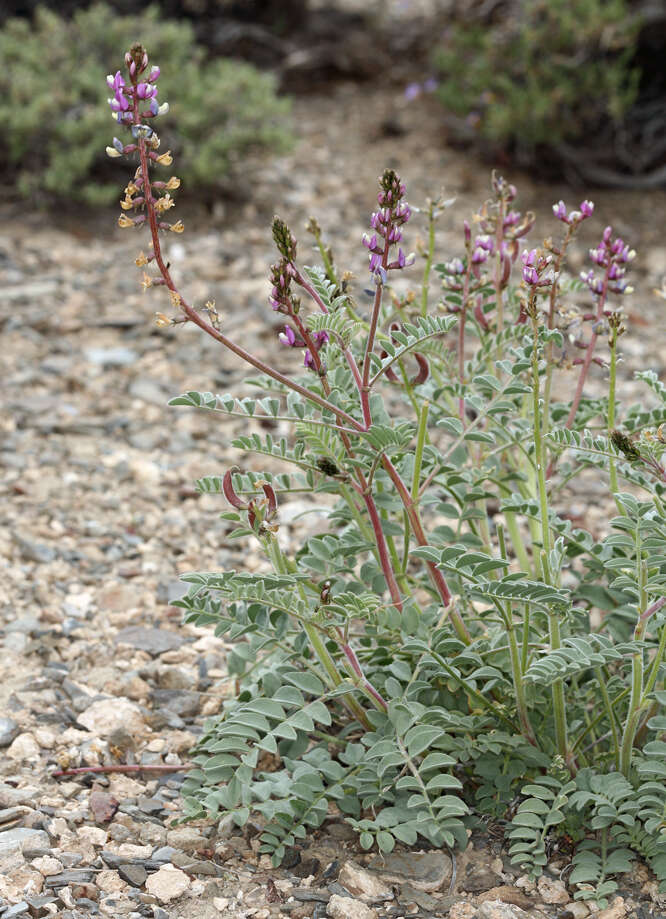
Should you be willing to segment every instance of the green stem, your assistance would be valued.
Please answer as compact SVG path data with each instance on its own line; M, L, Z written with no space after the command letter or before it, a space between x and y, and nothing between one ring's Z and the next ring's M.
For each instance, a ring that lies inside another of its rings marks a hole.
M656 652L650 667L643 694L643 699L646 700L648 695L652 692L657 680L661 664L664 659L666 652L666 625L662 626L659 644Z
M465 692L475 700L482 708L487 710L502 721L514 731L516 731L517 727L514 722L487 698L481 693L467 684L462 676L449 665L446 659L431 649L429 653L445 671L451 678L458 682Z
M521 661L513 618L512 606L508 601L502 615L507 633L509 645L513 682L516 701L516 706L523 735L533 746L538 747L537 739L530 721L526 698ZM501 559L508 561L504 531L503 525L498 524L497 531Z
M344 681L315 623L303 621L302 625L312 648L327 676L330 688L336 688ZM263 542L268 556L277 574L289 573L289 565L282 552L277 540L274 536L269 536ZM367 731L371 727L364 709L352 695L342 703ZM303 586L299 583L299 589L304 600L306 599Z
M605 708L584 729L572 745L572 752L576 752L584 739L588 734L608 713ZM609 701L609 711L613 718L616 718L614 709L622 699L629 694L629 688L625 688L612 700Z
M636 732L643 702L644 658L643 649L637 649L632 656L632 665L630 697L629 706L625 722L620 751L620 770L625 777L629 779L634 739ZM636 544L637 564L637 577L639 589L638 619L634 632L634 639L637 643L642 640L645 629L645 621L641 618L648 606L647 585L647 564L642 558L640 533L637 526Z
M612 707L606 684L600 667L595 667L595 673L599 686L605 709L608 717L613 744L614 758L616 770L619 766L620 752L620 745L615 714ZM594 726L594 721L590 726L590 731Z
M535 460L540 508L542 551L540 555L543 580L548 584L552 583L549 560L551 544L548 511L548 499L546 481L545 454L541 428L541 408L540 397L538 316L536 302L536 292L532 292L527 312L532 316L533 334L532 364L533 419ZM553 710L557 750L572 769L572 760L568 745L566 712L563 680L559 679L553 683L552 690ZM548 614L549 642L551 651L561 649L560 623L557 613L549 609Z

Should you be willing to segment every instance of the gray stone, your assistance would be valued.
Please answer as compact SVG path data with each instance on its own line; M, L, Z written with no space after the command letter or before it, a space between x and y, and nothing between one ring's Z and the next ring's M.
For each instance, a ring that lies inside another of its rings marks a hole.
M85 349L84 353L86 360L91 363L100 366L114 367L132 365L137 359L137 353L129 348L121 347L102 348L101 346Z
M56 556L56 551L52 548L44 544L35 542L24 537L17 533L14 533L14 538L20 548L23 559L27 561L33 561L42 564L47 564L55 560Z
M451 858L443 852L433 851L427 852L392 853L384 856L376 856L367 867L378 875L384 881L390 883L409 883L415 888L428 892L436 891L444 884L450 881L452 870Z
M141 812L150 815L159 814L164 808L164 802L157 798L153 797L140 796L136 801Z
M72 884L83 884L93 882L96 872L94 868L74 868L45 878L45 887L56 888L63 887Z
M52 904L57 903L57 897L50 895L38 895L40 896L28 897L27 902L30 916L34 919L41 919L54 914L47 908Z
M161 383L147 378L133 380L128 389L129 395L140 400L164 407L165 407L170 395L163 387Z
M14 619L5 626L5 633L23 633L27 635L31 635L37 632L43 628L42 624L37 617L30 615L26 615Z
M170 862L178 850L172 846L167 845L159 848L154 851L152 857L153 861L164 863Z
M118 873L121 878L134 887L139 888L143 886L147 877L147 871L141 864L127 864L119 866Z
M200 699L200 695L197 691L179 690L155 689L151 694L153 701L158 708L163 708L181 717L186 717L195 715L199 712Z
M27 902L23 901L10 907L7 911L3 913L3 919L11 919L18 916L29 915L29 906Z
M189 874L193 874L217 877L221 877L225 874L223 868L211 861L200 859L193 859L192 856L182 852L177 852L171 860L172 864Z
M0 748L5 748L11 744L20 731L19 725L12 718L0 717Z
M120 631L116 637L116 641L120 644L126 644L138 650L142 650L154 656L160 655L168 651L180 648L184 643L185 639L177 633L161 629L138 626L130 626Z
M0 857L5 856L17 851L22 852L25 847L33 848L38 847L48 848L50 844L48 834L42 830L34 829L26 827L17 827L0 833Z

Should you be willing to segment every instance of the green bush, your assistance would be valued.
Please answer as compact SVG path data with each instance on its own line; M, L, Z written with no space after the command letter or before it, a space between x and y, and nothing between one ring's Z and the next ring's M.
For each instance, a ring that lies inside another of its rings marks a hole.
M580 140L609 119L619 120L635 99L639 74L631 65L639 28L638 19L630 17L625 0L540 0L528 3L512 2L503 21L489 25L469 18L447 30L445 42L434 57L443 78L438 93L446 108L469 119L485 140L528 151L539 145L556 146L559 142Z
M19 19L9 20L0 33L0 118L5 129L0 137L0 164L14 181L21 196L49 200L69 198L93 204L107 204L117 197L117 183L108 181L110 174L100 138L120 133L108 115L106 74L117 70L117 49L141 37L163 65L164 76L160 80L160 101L170 101L178 133L170 133L169 146L179 155L179 175L190 189L219 187L234 174L234 167L254 151L285 151L291 137L286 123L290 101L276 98L273 78L242 62L227 60L204 61L204 51L195 45L190 23L161 20L155 6L134 17L119 16L103 3L66 20L41 7L32 22Z

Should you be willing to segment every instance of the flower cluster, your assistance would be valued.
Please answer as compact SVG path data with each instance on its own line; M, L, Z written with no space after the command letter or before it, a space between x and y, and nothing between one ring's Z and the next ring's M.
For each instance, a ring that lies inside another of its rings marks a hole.
M416 256L412 253L406 257L401 247L398 248L397 258L389 262L390 247L396 245L402 240L401 226L408 222L411 215L411 210L408 204L402 200L405 193L405 187L395 172L387 169L380 180L381 190L378 195L379 210L373 213L370 221L373 232L372 236L363 234L363 244L370 252L369 269L377 284L385 284L387 270L400 270L414 263Z
M309 369L316 370L315 361L311 349L307 346L305 340L297 336L291 327L287 325L283 332L279 333L278 337L281 343L287 347L306 348L304 359L304 366ZM309 337L317 353L329 340L329 334L325 331L320 331L313 334Z
M148 54L141 46L135 46L124 56L131 82L127 84L120 71L113 75L108 75L106 79L107 85L114 95L107 100L114 118L119 124L132 125L135 136L142 130L145 136L150 136L152 129L139 123L139 119L152 118L168 113L169 107L168 103L159 104L157 100L158 90L156 84L160 74L160 68L154 65L147 76L139 83L138 76L146 71L148 64ZM118 156L124 152L121 142L114 138L114 148ZM143 103L148 103L148 109L140 111L138 106Z
M596 275L593 269L581 272L580 276L595 296L600 296L609 291L619 294L630 293L632 290L625 277L627 266L635 257L636 253L619 237L612 241L612 227L608 226L604 230L601 241L598 246L589 251L590 258L594 264L604 269L605 275L602 279Z
M521 260L523 264L522 279L529 287L536 288L550 287L553 281L552 272L545 276L545 272L549 269L552 261L552 256L546 255L541 251L536 249L524 250L521 256Z
M284 257L279 261L271 266L271 293L269 297L269 303L274 311L289 315L298 312L298 302L293 298L290 288L294 274L294 270L290 262Z
M133 142L126 144L114 136L112 146L107 146L106 151L110 158L139 153L140 163L134 177L125 188L124 197L120 203L123 212L118 219L118 225L122 228L133 228L146 223L146 209L153 212L157 228L181 233L184 228L181 220L173 224L159 219L176 204L169 193L180 186L180 180L175 176L166 181L149 181L148 163L169 166L173 161L170 151L158 155L160 139L151 126L144 121L167 113L169 109L168 103L158 104L157 99L160 68L153 65L148 73L148 54L141 45L136 44L124 55L129 77L129 84L119 71L106 77L107 86L114 94L108 100L114 119L121 125L130 130ZM136 264L141 267L154 259L154 255L146 256L141 255ZM144 274L144 287L165 283L164 279L147 282ZM130 211L139 212L134 216L128 215ZM163 194L152 194L156 190Z
M561 200L552 206L553 213L557 219L570 226L575 225L592 216L594 209L594 203L588 200L582 201L578 210L574 210L568 213L564 202Z

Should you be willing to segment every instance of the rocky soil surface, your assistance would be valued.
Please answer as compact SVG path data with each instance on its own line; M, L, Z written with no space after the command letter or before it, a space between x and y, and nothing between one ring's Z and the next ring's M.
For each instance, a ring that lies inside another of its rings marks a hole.
M175 826L183 764L206 719L233 690L225 670L226 644L206 630L182 626L173 601L182 589L177 577L188 570L262 565L250 546L228 543L221 500L196 494L192 481L239 461L228 443L247 423L198 415L190 410L165 408L168 397L188 389L238 392L244 370L235 360L188 327L163 332L152 324L153 311L169 309L160 290L142 294L133 258L148 240L114 229L114 212L94 220L29 214L5 207L0 232L3 411L0 415L0 641L3 661L0 699L0 917L91 916L203 919L442 917L453 919L582 919L589 911L565 888L567 859L556 857L537 886L511 867L499 839L474 837L466 853L397 853L384 861L360 853L347 825L333 820L275 870L259 852L255 827L237 830L230 822ZM460 223L487 197L488 170L445 146L436 105L425 97L408 106L399 91L342 86L295 103L300 142L292 154L255 172L251 202L239 207L217 202L208 217L185 213L187 233L168 242L174 273L197 304L215 298L226 331L288 368L295 355L278 347L276 317L267 305L271 214L281 213L301 237L301 253L309 248L302 225L313 212L335 247L339 265L356 270L360 295L367 256L359 243L375 201L376 178L387 165L401 170L414 206L444 187L458 199L438 229L439 252L449 258L460 253ZM595 237L608 222L637 249L621 392L632 401L644 397L631 378L631 369L665 366L664 305L652 292L666 273L663 227L666 194L596 193ZM597 919L646 919L666 914L647 869L621 879L619 895ZM540 236L556 231L549 206L561 197L571 204L590 194L561 187L536 187L525 176L507 173L520 189L520 205L541 213ZM109 763L171 766L174 771L53 777L56 769ZM317 525L316 516L294 519L309 506L297 501L286 506L281 528L288 540L298 527ZM420 230L415 219L408 228L412 247ZM127 178L120 165L119 191Z

